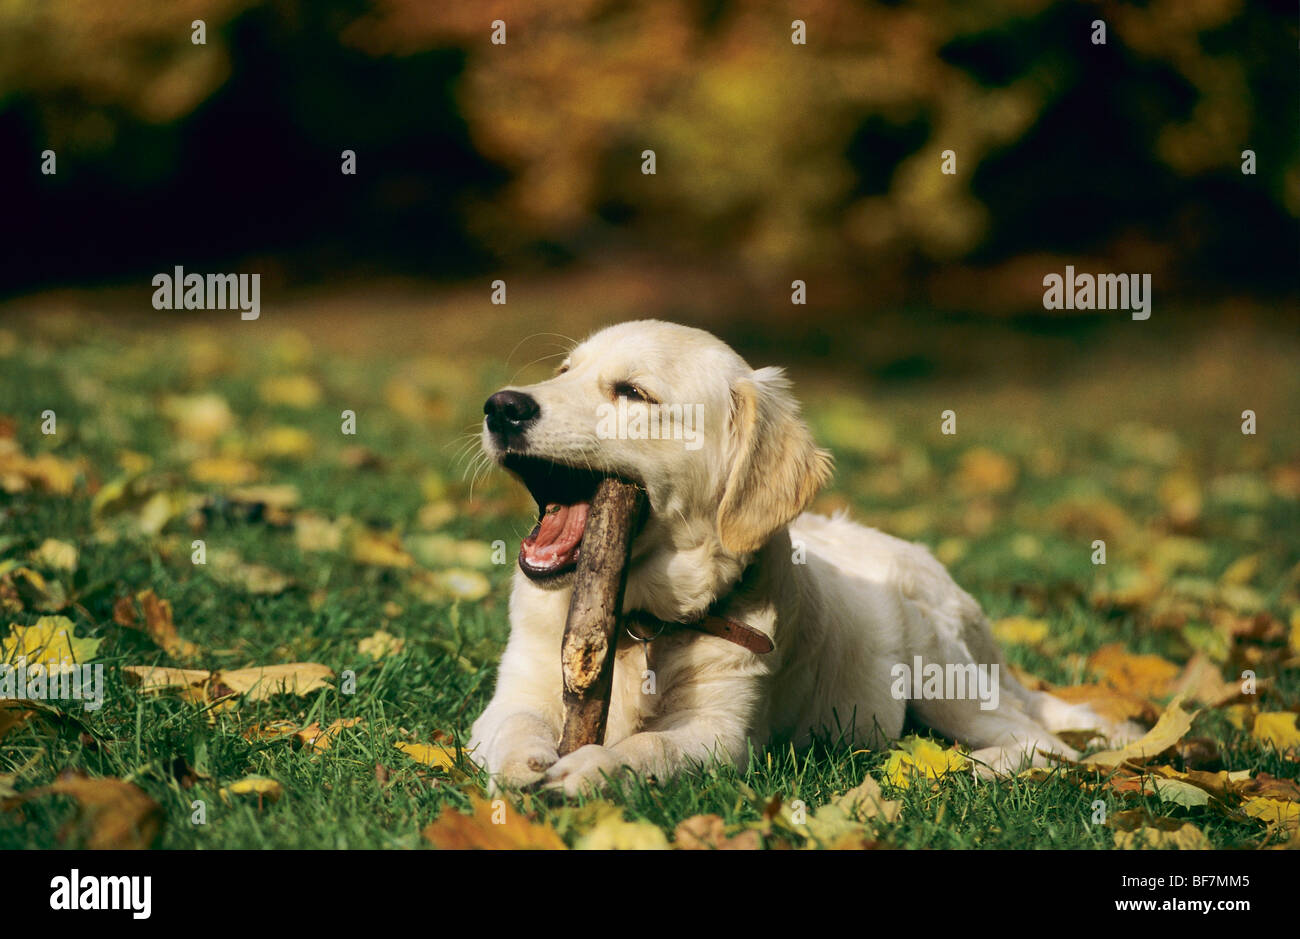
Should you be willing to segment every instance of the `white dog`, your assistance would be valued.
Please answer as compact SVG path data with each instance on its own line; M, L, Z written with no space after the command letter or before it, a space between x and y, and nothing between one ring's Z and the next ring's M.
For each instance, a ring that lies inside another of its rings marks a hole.
M801 514L831 474L831 455L816 447L779 368L751 369L731 348L705 331L662 322L640 320L606 328L576 347L549 381L497 392L486 402L482 444L487 454L521 479L538 502L539 524L522 544L510 604L511 631L492 701L472 727L470 755L490 772L494 786L540 785L574 794L624 770L664 779L714 758L743 767L749 750L777 735L802 745L818 732L874 747L900 735L907 709L921 722L969 748L982 774L1007 773L1048 753L1078 757L1056 731L1097 730L1119 740L1142 730L1109 727L1093 710L1024 688L1008 671L979 606L924 548L840 518ZM560 758L556 752L564 717L560 650L576 561L594 486L607 473L642 483L649 496L650 515L634 540L624 603L643 637L659 633L647 647L625 635L617 648L606 739Z

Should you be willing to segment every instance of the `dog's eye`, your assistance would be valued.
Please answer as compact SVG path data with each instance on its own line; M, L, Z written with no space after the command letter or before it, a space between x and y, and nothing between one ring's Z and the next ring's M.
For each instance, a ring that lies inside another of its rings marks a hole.
M633 401L648 401L649 397L640 389L629 382L616 382L613 386L613 392L616 397L624 397Z

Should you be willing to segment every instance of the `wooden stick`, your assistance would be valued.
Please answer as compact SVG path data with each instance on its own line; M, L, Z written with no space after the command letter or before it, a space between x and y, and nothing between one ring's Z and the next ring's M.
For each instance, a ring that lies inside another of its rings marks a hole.
M574 585L562 645L565 721L558 752L562 756L588 744L603 742L612 692L612 675L632 538L646 506L646 494L640 487L614 478L602 479L592 500L575 574Z

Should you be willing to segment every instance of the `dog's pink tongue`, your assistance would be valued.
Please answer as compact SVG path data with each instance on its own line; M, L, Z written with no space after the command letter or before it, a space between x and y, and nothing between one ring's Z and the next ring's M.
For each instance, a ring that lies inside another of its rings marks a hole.
M530 566L541 569L561 567L572 560L583 535L590 507L590 502L579 502L569 505L555 503L548 505L538 527L536 534L523 542L524 555Z

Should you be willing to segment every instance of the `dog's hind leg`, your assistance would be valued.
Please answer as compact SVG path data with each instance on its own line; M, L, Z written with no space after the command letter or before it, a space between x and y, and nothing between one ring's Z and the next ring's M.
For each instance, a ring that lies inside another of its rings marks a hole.
M977 699L933 699L912 701L910 707L920 721L937 731L970 748L976 775L985 778L1013 773L1026 766L1046 765L1046 754L1055 754L1070 760L1078 759L1078 752L1021 710L1020 703L1012 693L999 700L997 708L985 709Z
M1122 746L1145 735L1145 731L1141 726L1131 721L1114 722L1102 716L1087 704L1067 702L1047 692L1027 689L1007 671L1002 676L1002 692L1012 694L1021 704L1025 712L1040 725L1053 733L1064 731L1094 731L1104 737L1111 746Z

